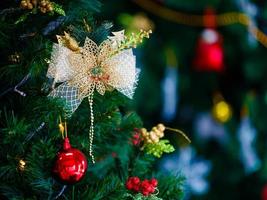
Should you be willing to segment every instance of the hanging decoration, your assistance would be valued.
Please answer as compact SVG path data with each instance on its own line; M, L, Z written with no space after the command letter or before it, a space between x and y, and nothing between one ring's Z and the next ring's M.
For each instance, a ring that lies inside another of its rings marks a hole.
M224 69L224 62L223 64L224 57L222 36L215 30L216 24L214 11L210 8L207 8L205 12L204 22L205 28L197 42L195 57L193 63L193 64L196 70L201 71L209 71L222 72Z
M164 77L161 85L162 89L163 105L162 110L162 116L163 120L169 122L174 119L174 118L176 114L178 101L178 90L179 86L178 84L179 79L177 59L175 53L173 49L169 47L168 49L167 47L165 51L166 55L166 62L167 66L165 69L165 75Z
M218 92L217 91L213 97L213 101L212 114L214 118L215 119L219 122L222 123L226 123L232 116L232 109L230 105L225 101L222 95Z
M199 71L209 71L222 72L224 68L224 62L223 64L224 56L222 44L222 37L216 30L212 29L205 29L202 33L197 43L196 50L196 52L193 65L194 65L195 69Z
M137 83L139 72L135 65L136 61L132 48L134 48L143 41L143 38L149 38L150 31L146 31L140 30L140 33L133 33L128 37L124 35L124 31L115 32L98 46L95 42L88 38L85 39L84 45L80 47L74 38L67 34L63 36L58 36L58 44L54 44L51 58L51 62L48 69L47 76L54 79L53 87L57 83L63 83L56 88L48 95L51 97L61 98L65 100L69 117L76 110L84 98L88 98L90 109L90 127L89 131L90 145L89 153L92 158L92 162L95 163L92 151L92 147L94 132L93 96L95 91L102 95L107 91L115 89L131 99L133 96Z
M186 199L190 199L189 196L191 194L199 195L207 193L210 187L209 181L207 179L211 171L212 166L212 162L204 159L198 156L196 150L191 146L183 148L173 154L165 156L160 162L160 168L162 173L171 174L178 174L182 171L184 176L186 177L185 184L187 188L188 193L186 195Z
M53 4L48 0L21 0L20 4L21 8L25 9L29 9L30 10L34 8L34 7L38 7L42 13L50 12L53 11Z
M170 153L174 151L174 147L170 144L169 140L165 139L160 139L164 137L164 132L165 130L169 130L181 134L189 143L191 142L189 138L181 131L177 129L166 127L162 124L157 124L159 125L155 126L148 132L146 128L142 128L138 130L135 130L135 134L133 136L132 140L132 144L136 146L141 145L141 150L143 150L147 153L159 158L161 157L163 153Z
M242 110L241 115L241 120L240 125L238 129L237 135L240 145L240 158L244 166L245 172L248 174L254 173L256 171L261 167L261 162L257 154L254 144L256 140L257 135L257 131L255 127L253 126L249 116L248 110L245 106Z
M195 118L194 123L194 132L196 135L196 137L200 143L204 143L211 140L215 140L216 141L223 146L226 146L228 143L230 138L229 137L226 127L221 123L214 119L210 112L205 112L203 113L198 113Z
M62 122L60 122L59 127L63 140L63 149L59 152L57 154L54 165L52 171L52 172L56 179L65 184L73 184L78 182L85 176L87 169L87 160L85 156L82 152L75 148L72 148L67 134L67 130L66 121L65 124L65 128Z
M267 200L267 184L265 184L262 189L261 194L261 200Z

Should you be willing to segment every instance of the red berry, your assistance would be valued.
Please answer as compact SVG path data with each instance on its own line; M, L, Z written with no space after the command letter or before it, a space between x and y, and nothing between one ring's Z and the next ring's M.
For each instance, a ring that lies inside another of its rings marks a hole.
M139 184L140 183L140 179L137 177L131 177L131 181L135 184Z
M142 193L144 196L148 196L150 193L147 191L142 191Z
M139 133L135 133L132 138L131 140L133 145L136 146L138 146L139 145L141 141L140 134Z
M140 187L139 188L140 183L140 179L137 177L132 177L128 178L128 179L126 183L126 187L128 190L132 190L138 192Z
M140 189L143 195L147 196L149 194L153 191L153 187L150 183L149 180L145 179L140 185Z
M133 185L133 186L132 190L136 192L138 192L140 189L140 185L139 184L137 185Z
M154 185L152 186L157 187L158 183L157 179L153 178L150 180L151 185Z
M130 182L126 182L126 184L125 185L128 190L132 190L133 188L133 184Z

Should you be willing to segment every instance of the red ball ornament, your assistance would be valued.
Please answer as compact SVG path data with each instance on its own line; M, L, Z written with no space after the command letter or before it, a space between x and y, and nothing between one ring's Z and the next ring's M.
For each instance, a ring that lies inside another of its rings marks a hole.
M224 70L224 54L222 45L223 43L222 36L215 30L210 28L206 28L203 32L197 43L196 52L193 65L194 65L195 69L201 71L211 71L220 72Z
M87 168L87 160L85 156L82 152L77 149L71 147L70 143L68 138L66 137L64 140L63 146L63 150L57 153L54 166L53 167L52 171L56 179L66 184L73 184L78 182L85 176Z
M261 192L261 200L267 200L267 184L265 185L264 186Z

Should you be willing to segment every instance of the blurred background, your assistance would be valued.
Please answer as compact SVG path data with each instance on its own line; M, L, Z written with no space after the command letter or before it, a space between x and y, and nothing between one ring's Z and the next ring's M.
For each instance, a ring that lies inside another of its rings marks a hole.
M265 34L267 30L267 2L262 0L204 0L200 1L188 0L127 0L104 0L101 14L97 18L114 22L114 32L124 28L126 33L141 29L154 31L150 39L145 41L144 45L134 50L137 58L137 66L142 70L134 102L130 106L137 110L144 120L146 127L151 127L159 121L169 126L183 130L193 141L189 146L183 138L173 133L169 133L168 137L178 148L177 152L162 158L158 164L159 168L167 173L183 173L186 178L185 190L187 199L229 200L248 199L254 200L258 199L267 200L267 139L266 135L267 127L267 57L267 40Z

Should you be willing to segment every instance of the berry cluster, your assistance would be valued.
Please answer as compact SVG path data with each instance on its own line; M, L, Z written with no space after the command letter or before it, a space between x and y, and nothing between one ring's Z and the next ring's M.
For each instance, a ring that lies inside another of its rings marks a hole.
M143 194L145 196L147 196L155 192L156 188L158 184L158 181L154 178L153 178L150 180L146 179L142 181L137 177L129 177L126 183L126 187L127 189L135 192L139 192Z
M148 132L147 129L144 128L140 129L141 134L146 144L147 143L158 143L161 137L162 138L164 136L165 126L162 124L157 124L159 125L155 126L151 129L152 130Z
M44 13L53 11L53 6L51 2L49 1L51 0L21 0L20 4L21 8L25 9L29 9L30 10L34 8L34 7L38 7L41 12Z

